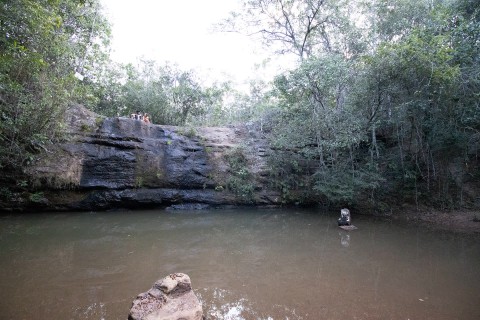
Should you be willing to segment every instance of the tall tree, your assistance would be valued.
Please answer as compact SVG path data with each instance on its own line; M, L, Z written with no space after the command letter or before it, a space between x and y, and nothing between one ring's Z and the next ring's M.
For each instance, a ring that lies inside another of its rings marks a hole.
M395 190L412 199L440 199L443 206L462 198L464 177L475 176L472 154L476 154L479 149L479 113L478 94L480 90L478 77L479 53L479 9L476 1L378 0L357 1L349 3L328 1L266 1L244 1L244 12L232 15L229 26L234 30L247 30L249 34L260 35L265 44L279 44L279 53L295 53L299 62L295 69L276 78L269 105L275 105L277 111L272 119L272 143L275 149L291 153L286 157L274 157L281 162L274 168L283 191L287 187L295 188L300 180L288 174L298 173L300 163L306 160L310 168L304 173L311 178L299 183L311 187L330 201L353 201L368 191L371 199L376 197L375 189L384 178L389 182L378 193Z
M98 54L108 39L108 25L101 13L99 1L49 0L4 0L0 5L0 97L0 170L13 168L17 171L32 160L36 151L44 148L44 144L55 140L61 132L63 113L68 104L81 91L77 91L78 86L83 86L75 80L74 73L80 65L84 70L98 62Z
M337 29L340 13L339 6L340 2L328 0L243 0L243 9L239 12L233 12L230 17L221 24L221 30L226 31L242 32L251 35L259 35L264 44L269 47L273 45L277 53L294 53L301 61L320 50L334 51L335 37L333 33Z
M478 25L455 4L444 2L407 2L391 3L390 12L377 20L393 22L384 29L375 30L383 41L374 45L372 54L364 56L358 84L353 91L359 107L365 106L363 114L369 121L371 133L370 154L379 165L390 170L385 173L391 182L396 181L396 188L413 197L417 201L436 198L440 194L438 203L446 206L457 202L462 197L465 169L472 166L457 165L463 161L469 162L468 150L476 149L479 141L474 138L474 127L466 126L464 120L475 118L479 111L473 92L479 92L478 82L471 75L476 74L474 61L478 56ZM452 167L457 167L456 174L452 174ZM377 1L385 4L389 1Z

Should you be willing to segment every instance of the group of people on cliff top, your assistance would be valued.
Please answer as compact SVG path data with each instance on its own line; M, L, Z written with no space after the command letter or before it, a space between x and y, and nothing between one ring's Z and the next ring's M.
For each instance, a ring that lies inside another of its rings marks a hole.
M136 120L144 121L146 123L151 123L150 119L150 115L149 117L148 113L143 113L137 110L136 112L130 115L130 118Z

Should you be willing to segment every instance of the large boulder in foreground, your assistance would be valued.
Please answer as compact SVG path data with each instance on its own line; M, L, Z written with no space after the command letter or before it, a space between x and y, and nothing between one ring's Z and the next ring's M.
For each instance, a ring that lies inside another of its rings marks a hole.
M157 281L149 291L139 294L133 302L128 318L130 320L199 320L203 319L203 313L201 304L196 296L192 291L190 279L188 275L181 273L175 273Z

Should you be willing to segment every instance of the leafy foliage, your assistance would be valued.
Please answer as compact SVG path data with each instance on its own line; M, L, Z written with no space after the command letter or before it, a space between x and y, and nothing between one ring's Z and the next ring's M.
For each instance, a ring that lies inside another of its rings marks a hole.
M230 151L230 152L225 155L230 166L230 176L227 182L227 187L233 192L239 196L244 200L248 202L253 200L254 184L252 180L253 177L249 171L247 166L248 160L245 155L245 151L240 147Z
M364 104L369 100L375 102L375 112L371 113L379 131L384 132L384 137L396 143L398 155L395 159L388 159L387 155L376 160L381 161L389 161L391 165L402 169L399 175L405 177L401 183L408 189L410 177L415 177L415 202L420 194L432 196L432 191L437 190L442 203L446 206L457 192L462 192L462 182L451 174L451 164L459 159L469 162L469 148L477 149L478 145L469 144L470 137L476 136L475 129L464 124L466 114L479 114L478 103L474 102L473 93L479 89L478 82L469 77L472 68L471 59L479 54L472 51L466 56L458 57L465 50L471 50L471 45L457 42L467 35L462 31L465 21L461 12L455 12L454 7L438 6L428 11L428 15L423 23L412 29L398 41L382 43L374 54L365 57L365 76L369 85L364 90L366 100L360 97L359 103ZM478 44L478 36L473 31L471 41ZM464 90L465 86L473 89L471 92ZM462 169L462 175L468 173Z
M104 77L98 88L99 103L91 109L108 116L128 115L138 110L149 113L156 124L184 125L190 122L201 123L207 112L222 102L223 88L215 86L207 87L202 86L196 75L193 71L184 71L174 66L169 65L159 66L153 61L140 61L139 67L131 64L125 66L119 65L112 67L109 72L104 73Z
M267 136L275 153L271 163L272 184L281 191L286 201L308 201L312 199L323 203L352 204L370 201L374 204L393 195L400 201L407 200L435 203L445 207L464 203L464 195L480 173L477 155L480 150L480 8L478 1L382 0L337 1L319 0L243 0L243 10L233 13L221 26L222 30L243 32L257 37L278 54L294 54L298 64L291 70L276 76L273 83L251 81L249 92L234 91L228 83L204 85L194 71L186 71L168 64L160 66L151 61L141 61L138 66L114 64L105 52L109 35L108 23L102 16L98 0L4 0L0 5L0 90L0 169L18 170L33 161L36 153L61 136L63 111L71 101L80 101L96 112L109 116L127 115L138 110L149 113L155 123L177 125L216 125L248 122ZM233 152L228 158L233 172L228 187L246 199L253 197L253 179L240 155ZM81 83L73 77L78 71L86 77Z
M44 149L46 144L58 138L62 130L63 114L69 102L81 97L81 84L77 84L73 74L80 66L83 71L99 62L98 55L108 39L108 25L100 12L99 1L88 1L56 0L58 1L4 0L0 5L0 76L0 169L12 169L17 172L34 159L35 153Z
M356 45L354 28L347 28L351 22L346 18L353 8L347 1L309 0L298 1L286 0L244 0L242 3L243 11L231 13L230 17L218 26L222 30L244 32L253 36L259 36L262 43L269 47L273 47L278 54L292 53L300 59L305 59L310 57L320 50L325 50L330 52L353 51Z
M250 14L250 18L234 14L228 22L234 27L241 25L232 23L243 19L246 30L257 29L266 43L279 43L284 52L294 52L299 58L297 68L275 77L272 91L267 95L271 125L268 129L271 143L276 152L272 177L283 194L298 190L300 183L311 198L313 191L321 202L352 203L376 199L395 193L418 202L439 199L442 206L448 206L463 198L462 193L470 175L475 175L475 155L479 149L479 47L479 5L469 0L455 2L445 1L375 0L333 4L327 1L254 1L245 1L245 14ZM318 15L312 18L311 4L319 5ZM310 30L304 28L318 22L318 29ZM307 39L303 48L300 39ZM338 42L328 40L338 38ZM458 167L458 162L466 165Z

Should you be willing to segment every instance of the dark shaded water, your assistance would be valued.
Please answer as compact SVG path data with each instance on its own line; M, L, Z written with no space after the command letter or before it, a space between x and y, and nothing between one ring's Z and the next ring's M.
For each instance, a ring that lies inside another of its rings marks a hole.
M207 319L474 319L480 319L480 237L426 230L412 225L400 225L367 217L354 217L353 223L360 228L349 233L336 227L336 214L303 211L222 210L195 212L175 212L153 211L102 213L17 215L0 217L0 319L126 319L133 297L149 289L155 280L175 272L186 272L192 279L194 290L203 302Z

